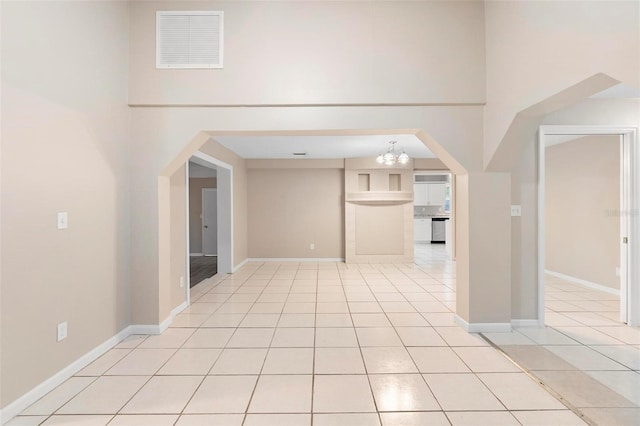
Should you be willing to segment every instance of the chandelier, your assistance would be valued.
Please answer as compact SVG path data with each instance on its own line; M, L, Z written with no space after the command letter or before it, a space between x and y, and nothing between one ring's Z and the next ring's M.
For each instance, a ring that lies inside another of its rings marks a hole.
M389 143L390 145L386 153L379 155L376 159L377 164L383 164L389 166L391 166L397 163L404 165L409 162L410 158L403 150L401 154L397 154L395 150L395 145L398 141L390 141Z

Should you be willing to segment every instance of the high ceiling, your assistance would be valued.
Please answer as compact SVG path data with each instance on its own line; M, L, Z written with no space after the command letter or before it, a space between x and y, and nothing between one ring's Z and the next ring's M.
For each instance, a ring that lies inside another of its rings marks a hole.
M290 135L282 136L216 136L215 140L245 159L282 159L301 158L320 159L366 157L376 156L386 151L389 145L389 141L397 141L396 150L399 154L403 149L411 158L435 158L435 155L414 135L403 134L399 135L383 135L295 136ZM303 156L297 156L293 153L307 153Z

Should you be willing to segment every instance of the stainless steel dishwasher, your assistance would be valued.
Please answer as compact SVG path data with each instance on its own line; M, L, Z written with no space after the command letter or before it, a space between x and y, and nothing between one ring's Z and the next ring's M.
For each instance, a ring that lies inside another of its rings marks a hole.
M431 237L431 244L444 244L446 241L446 230L445 221L450 219L445 217L433 217L431 223L432 228Z

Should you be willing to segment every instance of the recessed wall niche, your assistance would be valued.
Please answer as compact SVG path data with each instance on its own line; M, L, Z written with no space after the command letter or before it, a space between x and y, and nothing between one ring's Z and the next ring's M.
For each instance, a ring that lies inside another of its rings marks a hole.
M401 189L401 175L399 174L389 174L389 191L400 191Z
M366 173L368 174L358 174L358 191L370 191L370 174Z

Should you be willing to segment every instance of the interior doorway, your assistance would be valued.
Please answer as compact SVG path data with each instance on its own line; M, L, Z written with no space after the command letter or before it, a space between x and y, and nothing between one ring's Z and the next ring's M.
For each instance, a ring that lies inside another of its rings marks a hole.
M427 264L452 260L453 234L452 217L453 219L452 173L444 171L414 171L414 263L419 264Z
M539 134L539 191L538 195L539 319L541 325L545 323L545 313L549 311L550 323L565 317L582 320L587 323L601 317L606 321L616 321L638 326L638 239L638 155L636 129L630 128L558 126L541 126ZM583 240L571 254L567 249L573 242L566 239ZM593 163L589 169L587 162Z
M232 273L233 267L233 248L232 237L233 233L232 176L233 170L232 166L206 154L198 151L189 160L187 170L188 177L187 184L187 254L189 269L189 289L206 279L218 274ZM190 301L190 291L187 289L187 300Z

